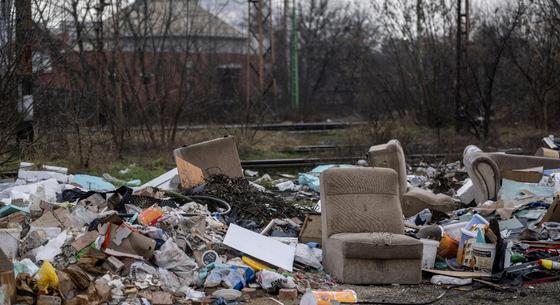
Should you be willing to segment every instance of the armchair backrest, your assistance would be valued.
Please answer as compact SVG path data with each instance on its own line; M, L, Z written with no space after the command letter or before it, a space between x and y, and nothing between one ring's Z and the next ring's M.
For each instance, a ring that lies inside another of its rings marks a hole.
M356 167L354 168L334 168L324 171L321 176L321 204L322 232L324 242L331 234L342 233L385 232L400 234L404 232L401 207L398 195L397 176L395 170L386 168Z
M400 196L404 195L407 190L407 175L405 155L402 147L399 141L394 138L387 143L373 146L369 149L368 156L368 162L371 167L379 167L390 168L396 171L398 175L399 195Z

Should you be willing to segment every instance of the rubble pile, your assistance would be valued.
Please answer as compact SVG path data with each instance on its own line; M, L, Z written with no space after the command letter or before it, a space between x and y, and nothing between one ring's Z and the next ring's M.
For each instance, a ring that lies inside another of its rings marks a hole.
M207 178L204 184L186 194L205 195L220 198L231 205L231 212L225 217L227 223L235 223L245 227L261 228L267 224L271 220L277 218L289 218L296 217L303 220L304 216L304 211L286 202L283 198L273 193L260 190L254 186L246 178L231 178L224 175L217 175ZM254 223L247 223L248 220Z
M436 193L444 193L450 195L454 195L457 190L461 187L463 183L468 177L466 169L462 166L460 161L448 163L442 163L430 164L422 162L414 167L409 168L410 175L407 177L410 184L414 186L429 189Z

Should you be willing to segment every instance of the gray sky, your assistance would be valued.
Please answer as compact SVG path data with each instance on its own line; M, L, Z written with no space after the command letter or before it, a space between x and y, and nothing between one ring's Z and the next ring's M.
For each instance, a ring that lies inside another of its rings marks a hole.
M200 0L202 6L208 9L212 12L216 14L229 23L235 26L240 27L245 19L247 12L247 0ZM471 10L493 10L501 4L509 2L506 0L471 0ZM366 4L376 0L329 0L333 3L345 3ZM272 0L273 8L277 11L282 11L284 0ZM310 0L296 0L296 3L304 3ZM426 1L440 1L438 0L423 0ZM457 1L455 0L446 0L449 1ZM291 4L293 0L289 0Z

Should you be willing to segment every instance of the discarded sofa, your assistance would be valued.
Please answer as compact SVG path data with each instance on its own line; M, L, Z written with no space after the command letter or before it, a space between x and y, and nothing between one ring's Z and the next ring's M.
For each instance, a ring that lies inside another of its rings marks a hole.
M474 145L468 145L463 152L463 162L473 183L475 196L475 201L478 205L489 200L496 200L501 187L502 175L504 171L518 170L539 167L543 167L543 169L553 169L560 168L560 159L539 156L521 155L516 155L497 152L484 152Z
M220 174L230 177L243 177L243 172L234 137L230 136L211 140L179 148L173 151L182 187L187 188L195 186L204 182L204 178Z
M451 197L444 194L435 194L430 191L415 187L408 187L407 178L407 174L405 156L401 145L398 140L391 140L387 143L373 146L369 149L368 156L368 162L370 166L390 168L396 171L398 175L398 189L403 213L406 217L410 217L427 208L443 212L450 212L460 207Z
M321 173L321 219L322 229L323 263L324 269L339 281L349 284L418 284L421 280L421 266L423 246L420 241L405 235L401 209L399 201L398 177L394 169L380 168L333 168Z

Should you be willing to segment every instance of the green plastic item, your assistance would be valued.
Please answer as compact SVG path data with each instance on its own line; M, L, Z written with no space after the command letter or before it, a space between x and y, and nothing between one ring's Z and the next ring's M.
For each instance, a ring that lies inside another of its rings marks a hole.
M518 254L513 254L511 257L511 263L513 264L520 263L524 263L528 261L528 259L522 255Z

